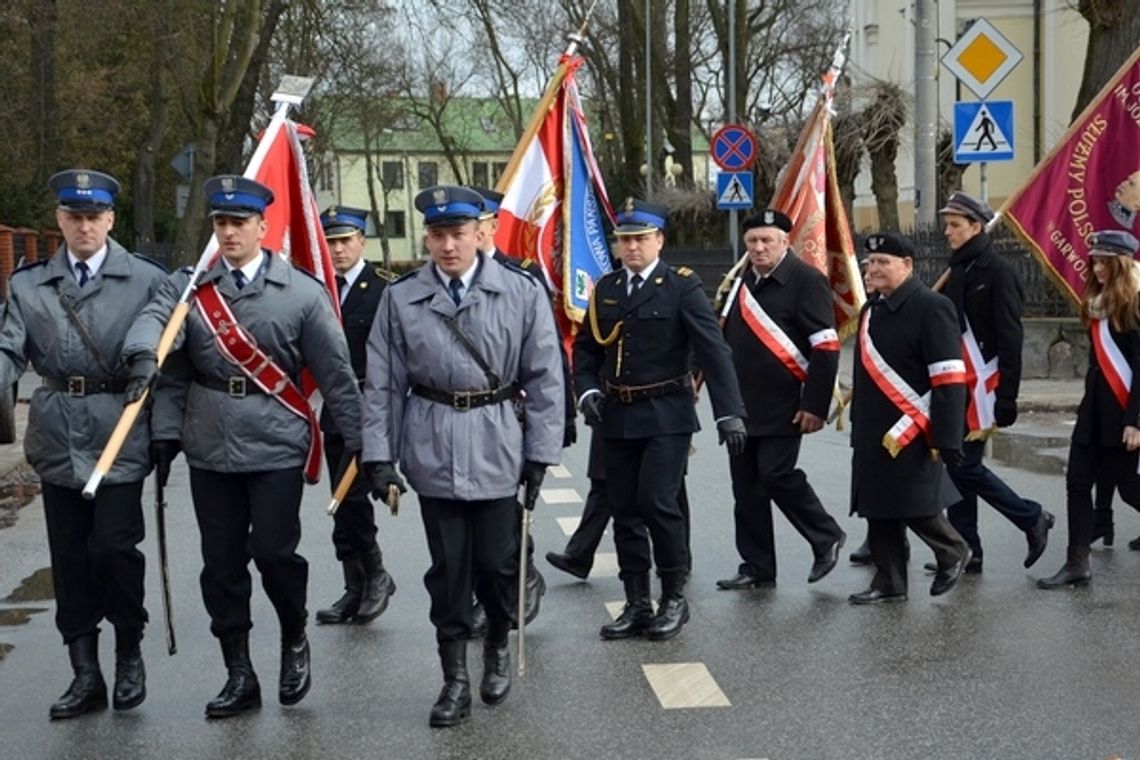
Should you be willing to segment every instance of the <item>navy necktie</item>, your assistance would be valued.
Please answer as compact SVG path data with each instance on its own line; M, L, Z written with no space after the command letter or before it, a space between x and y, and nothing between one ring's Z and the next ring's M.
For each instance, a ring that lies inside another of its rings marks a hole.
M233 277L236 287L241 291L247 283L247 279L243 272L239 269L234 269L232 272Z
M450 294L455 304L458 306L461 300L461 296L462 280L459 278L452 278L450 281L448 286Z
M336 275L335 279L337 288L338 299L343 301L344 295L344 291L347 284L346 278L340 275Z
M90 278L88 265L84 262L77 262L75 268L78 273L78 286L81 288L86 285Z
M637 293L640 289L644 281L643 277L639 274L634 274L630 280L631 289L630 293L631 295Z

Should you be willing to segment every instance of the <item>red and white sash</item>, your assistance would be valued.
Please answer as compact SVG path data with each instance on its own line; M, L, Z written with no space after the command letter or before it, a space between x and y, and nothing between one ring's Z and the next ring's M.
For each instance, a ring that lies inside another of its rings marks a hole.
M963 335L963 356L965 364L965 380L967 385L968 395L966 417L967 441L983 440L991 436L996 428L995 411L996 391L1000 378L997 356L985 361L969 320L966 318L966 329Z
M921 433L930 436L930 405L932 390L920 395L890 366L878 351L869 335L869 324L872 310L868 309L864 315L859 335L862 365L881 392L901 411L902 415L884 435L882 444L893 458ZM965 381L965 365L961 359L948 359L929 364L927 369L932 387Z
M1130 390L1133 376L1131 367L1118 346L1111 337L1109 320L1094 318L1090 321L1090 335L1097 364L1122 409L1127 409L1130 398Z
M213 282L201 285L195 292L195 302L200 314L214 332L216 345L225 359L239 368L243 374L263 391L290 411L308 422L310 430L310 444L303 475L309 483L318 483L320 474L321 437L317 416L301 391L284 370L256 345L256 341L237 321L228 304L217 291Z
M764 310L746 286L740 289L742 295L739 299L743 321L764 346L768 348L787 368L795 378L801 382L806 381L809 365L809 361L799 350L792 339L785 332ZM836 329L826 328L809 336L809 341L813 350L840 351L840 345Z

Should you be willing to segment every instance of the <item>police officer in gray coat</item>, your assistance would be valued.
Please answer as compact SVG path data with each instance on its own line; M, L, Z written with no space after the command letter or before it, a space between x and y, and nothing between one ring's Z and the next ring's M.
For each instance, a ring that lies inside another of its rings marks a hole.
M521 482L533 494L542 482L546 467L559 461L563 438L564 392L557 334L544 289L528 274L499 264L480 250L479 217L484 208L484 198L468 188L441 186L425 189L414 201L424 215L426 243L433 262L397 280L385 290L369 340L365 393L363 460L377 498L394 485L403 489L397 463L418 495L432 564L425 577L445 683L429 719L432 726L452 726L470 717L471 701L465 646L472 627L472 587L485 608L488 620L480 696L487 705L502 702L511 686L507 641L516 589L520 536L516 512L517 487ZM525 409L525 422L516 418L516 403Z
M320 282L259 245L267 231L263 212L273 198L271 190L245 177L227 175L208 179L205 190L221 255L200 279L193 306L175 346L191 373L184 387L184 413L155 418L156 461L168 463L181 445L187 459L204 564L200 583L213 634L219 638L229 676L222 692L206 706L207 717L227 717L260 705L260 688L248 654L251 582L248 564L252 557L281 625L280 703L290 705L299 702L310 688L309 647L305 632L308 564L297 551L301 531L299 513L305 475L314 479L319 472L319 453L311 449L315 418L305 402L291 404L302 368L309 368L345 445L345 456L338 475L360 448L359 391L343 330L334 313L329 295ZM191 275L188 269L173 274L131 328L122 352L133 365L152 366L160 335ZM129 399L141 395L148 379L140 370L128 391ZM250 344L265 356L240 366L235 361Z
M148 616L143 605L145 559L137 547L145 535L140 495L150 467L147 424L136 425L93 501L83 500L81 490L120 416L127 374L118 357L130 323L166 278L163 267L129 253L108 236L114 222L113 202L120 185L113 177L95 171L75 170L57 173L49 182L58 199L56 218L65 242L53 257L18 269L11 277L0 341L0 387L10 388L30 363L44 382L34 393L24 443L27 459L41 479L57 610L56 624L68 649L75 677L66 693L50 709L51 718L68 718L107 707L106 687L98 662L98 623L105 618L116 630L116 671L113 699L115 710L135 707L145 699L145 673L139 645Z

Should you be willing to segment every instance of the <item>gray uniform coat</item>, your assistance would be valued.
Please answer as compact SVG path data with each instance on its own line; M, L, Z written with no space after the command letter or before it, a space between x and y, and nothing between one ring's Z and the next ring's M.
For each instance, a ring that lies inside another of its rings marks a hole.
M348 450L360 449L360 395L343 331L333 311L328 293L317 280L294 268L280 256L268 253L260 275L239 291L220 258L203 276L203 283L213 282L241 325L254 336L257 345L297 382L302 368L309 367ZM155 438L180 439L188 462L193 467L222 472L254 472L304 466L310 439L309 424L272 397L258 392L239 398L186 379L183 385L185 413L154 417ZM193 305L175 346L193 374L221 379L243 374L222 356L216 346L213 331ZM154 351L166 323L191 274L187 268L171 275L128 333L123 356Z
M541 286L527 274L502 266L480 252L480 270L457 308L430 263L389 285L383 295L369 339L365 392L363 461L398 462L413 489L422 496L466 501L504 498L515 495L524 460L550 464L559 462L564 426L564 388L559 344L548 299ZM504 402L463 411L409 393L416 383L443 391L485 390L490 386L484 373L443 321L455 317L460 331L472 342L503 384L516 384L525 394L526 430L520 426L511 403Z
M96 277L80 290L63 247L48 260L20 268L12 274L0 338L0 387L7 389L20 378L29 363L42 377L62 379L71 376L107 378L108 373L99 363L68 316L59 298L71 299L74 309L95 343L106 367L122 380L126 373L118 361L129 326L165 280L166 270L155 262L132 254L109 238L107 255ZM122 412L122 393L102 393L73 398L65 392L41 387L34 390L24 442L26 458L44 482L67 488L82 488ZM147 423L139 422L130 433L119 456L103 482L117 484L142 480L150 470Z

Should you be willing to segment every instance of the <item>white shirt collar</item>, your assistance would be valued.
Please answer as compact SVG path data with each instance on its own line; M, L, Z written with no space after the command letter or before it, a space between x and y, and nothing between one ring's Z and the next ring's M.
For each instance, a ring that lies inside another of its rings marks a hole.
M94 278L105 261L108 251L108 247L106 242L100 249L85 261L89 272L89 278ZM76 266L81 260L77 257L68 249L67 254L72 273L76 273Z
M343 274L339 275L344 278L346 284L341 295L341 302L343 303L344 299L365 267L366 263L362 256L357 263Z
M253 282L260 270L266 254L262 251L248 263L239 268L245 276L247 282ZM232 273L236 267L223 257L222 260L228 272Z
M460 277L462 284L461 292L465 294L470 287L478 267L480 260L477 255L475 260L469 268ZM437 276L446 288L452 277L442 272L437 265L433 264Z
M648 265L640 272L636 273L623 265L623 269L625 269L627 277L627 282L632 279L633 275L639 274L644 282L648 281L653 271L660 261L660 257Z

